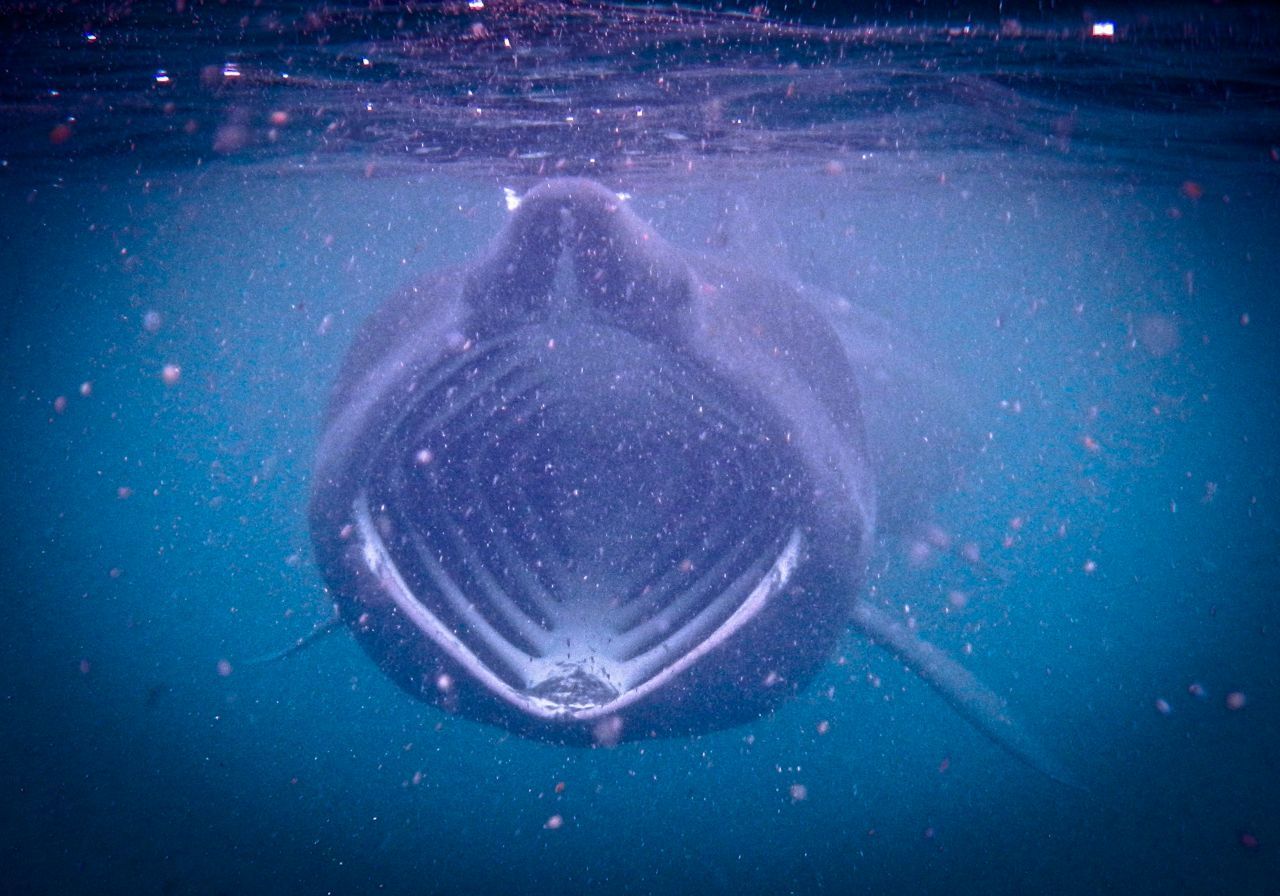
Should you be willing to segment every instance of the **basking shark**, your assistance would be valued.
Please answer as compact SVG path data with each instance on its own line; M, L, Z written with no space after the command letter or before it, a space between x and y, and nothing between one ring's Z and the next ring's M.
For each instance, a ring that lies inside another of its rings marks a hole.
M876 525L876 493L852 364L831 326L796 288L741 265L676 249L645 224L618 195L587 179L545 181L520 199L492 244L469 265L427 276L377 309L356 337L334 387L315 470L309 521L316 553L341 618L385 673L420 700L542 740L585 744L702 732L754 719L799 690L826 661L850 623L903 660L987 735L1020 759L1059 779L1067 778L1050 755L1010 719L1004 702L952 659L860 596Z

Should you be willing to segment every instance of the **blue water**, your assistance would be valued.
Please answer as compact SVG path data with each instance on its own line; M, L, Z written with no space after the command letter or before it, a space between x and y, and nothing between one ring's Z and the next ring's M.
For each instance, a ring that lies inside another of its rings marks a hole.
M735 248L812 287L844 337L858 341L856 307L875 312L900 339L895 362L919 369L954 433L943 446L951 483L913 523L883 534L867 597L907 618L992 687L1083 783L1079 791L1037 775L985 740L894 659L850 633L818 680L769 718L716 734L585 750L536 744L417 703L393 686L344 633L274 665L244 661L287 645L329 612L304 525L309 476L325 394L359 321L413 275L470 258L502 225L504 185L523 190L550 163L474 144L457 165L358 141L333 157L299 149L325 129L273 143L260 116L245 118L248 138L213 151L216 128L198 126L188 149L122 151L131 131L99 132L90 152L50 133L46 98L10 104L0 184L3 550L0 868L5 892L316 893L1280 892L1280 481L1279 153L1266 46L1240 39L1187 98L1230 82L1257 102L1179 117L1178 101L1103 104L1106 84L1182 64L1173 45L1113 43L1063 87L1086 133L1036 140L1072 109L1031 97L1022 111L989 79L963 95L986 115L899 122L914 144L849 143L867 122L852 114L830 139L789 140L843 114L815 103L770 139L717 156L672 135L633 168L574 145L562 165L632 193L635 210L681 246L718 245L730 204L762 223ZM919 56L973 68L981 47L947 40ZM216 123L234 101L214 92L189 114ZM299 121L309 99L242 94L243 105L281 103ZM1073 29L1063 52L1094 52ZM1078 102L1099 84L1098 108ZM1165 128L1166 142L1132 139Z

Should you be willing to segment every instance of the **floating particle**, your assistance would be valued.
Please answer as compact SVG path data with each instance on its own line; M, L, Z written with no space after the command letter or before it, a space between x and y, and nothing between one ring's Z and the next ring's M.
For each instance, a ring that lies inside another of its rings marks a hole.
M939 526L935 525L929 525L925 531L925 536L929 543L939 550L945 551L950 550L952 543L952 536L945 530Z
M1189 694L1199 699L1206 699L1208 696L1208 691L1202 683L1198 682L1192 682L1187 689Z
M1197 182L1190 180L1186 180L1181 184L1180 191L1185 197L1194 201L1201 199L1204 193L1203 187Z
M282 126L288 123L289 119L289 115L287 111L281 110L273 110L269 116L269 121L271 125L278 127Z
M170 363L163 366L161 373L162 382L167 386L174 386L181 380L182 370L179 365Z
M564 822L563 818L560 814L556 814L549 817L543 825L544 829L551 830L558 830L563 826Z
M1256 850L1260 847L1260 842L1256 835L1249 831L1241 829L1238 833L1238 841L1242 847L1251 851Z
M1081 439L1081 443L1085 449L1091 453L1098 453L1101 449L1101 444L1090 435L1086 434Z
M231 663L225 659L220 659L217 663L217 674L222 677L227 677L231 675L233 670Z
M453 679L446 673L441 673L437 678L435 682L437 688L441 693L446 694L450 693L453 689L454 685Z
M434 457L433 453L428 449L424 448L415 453L415 462L420 466L424 466L428 465L433 461Z
M943 758L940 762L938 768L938 773L945 773L949 770L950 764L950 760L949 756Z
M79 672L83 675L87 675L91 670L91 664L88 659L82 658L78 663Z
M116 491L117 497L120 500L126 500L131 497L133 493L133 489L128 486L119 486Z
M1147 314L1137 320L1134 330L1138 344L1154 358L1165 358L1181 347L1181 335L1176 318L1170 315L1160 314Z
M1241 709L1246 705L1247 699L1245 693L1238 691L1233 691L1226 696L1225 701L1228 708L1232 710L1237 710Z
M830 729L830 722L827 720L820 720L816 726L816 730L819 735L825 735Z
M66 396L60 395L53 400L53 408L56 414L60 414L64 413L67 407L68 402Z
M566 786L564 781L560 781L555 784L554 791L557 794L563 794Z
M163 326L163 317L159 312L152 310L148 310L143 316L142 324L144 329L147 333L154 334L158 332Z
M1092 574L1096 572L1097 568L1097 563L1092 559L1087 559L1082 566L1082 569L1085 574Z
M789 793L792 803L797 803L807 799L808 794L806 785L799 783L792 783L789 788Z
M598 721L592 729L593 739L596 745L608 748L616 746L620 741L623 729L623 722L620 716L612 715Z
M50 132L49 137L50 142L57 146L67 142L73 135L73 130L69 124L64 123L56 125Z
M959 590L951 590L948 594L948 602L950 607L956 610L962 610L967 606L969 599L967 593Z
M1168 701L1163 698L1157 698L1154 704L1155 708L1162 715L1167 716L1172 713L1172 708Z
M248 128L241 124L233 122L219 126L215 132L213 143L213 151L222 154L229 154L234 153L246 147L251 142L251 133Z
M87 398L92 395L92 383L89 381L83 381L78 390L81 397Z

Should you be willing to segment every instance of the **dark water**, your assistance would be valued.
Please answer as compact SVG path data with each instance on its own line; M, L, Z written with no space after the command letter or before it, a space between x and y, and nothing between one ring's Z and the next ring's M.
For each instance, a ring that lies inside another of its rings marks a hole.
M781 24L761 17L628 9L259 10L179 4L159 11L29 10L6 22L0 139L4 556L1 886L6 892L761 892L1280 892L1280 482L1280 315L1280 83L1275 20L1240 8L1192 7L1173 15L1116 17L1117 38L1092 37L1080 17ZM288 644L328 612L303 520L324 394L359 320L412 275L469 257L503 222L503 193L557 173L586 173L633 195L634 208L678 244L743 252L812 286L847 340L862 339L860 307L889 320L897 361L931 377L930 409L965 434L939 449L960 487L882 539L868 598L902 613L993 687L1085 783L1081 793L1026 770L969 728L927 686L851 633L816 683L770 718L714 735L582 751L531 743L418 704L393 687L344 634L272 666L242 661Z

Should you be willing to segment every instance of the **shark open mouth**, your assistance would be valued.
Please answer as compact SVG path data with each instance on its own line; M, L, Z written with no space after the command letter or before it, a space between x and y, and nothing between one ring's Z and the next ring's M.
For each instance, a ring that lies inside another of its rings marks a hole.
M379 438L351 507L362 563L404 617L490 693L536 718L585 720L608 717L667 684L746 625L787 585L806 548L798 519L807 477L788 445L788 432L727 384L674 351L605 324L551 320L468 346L410 383L412 397Z

